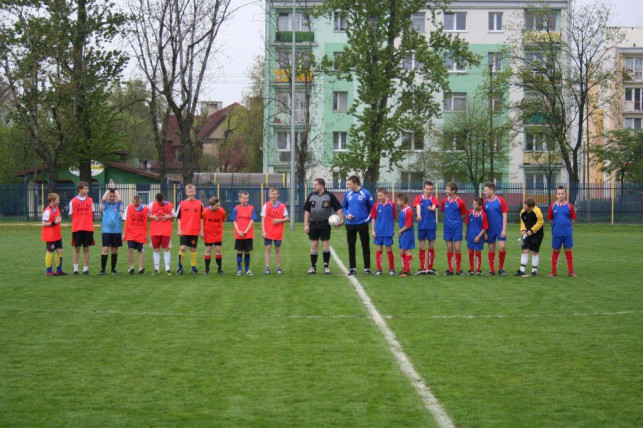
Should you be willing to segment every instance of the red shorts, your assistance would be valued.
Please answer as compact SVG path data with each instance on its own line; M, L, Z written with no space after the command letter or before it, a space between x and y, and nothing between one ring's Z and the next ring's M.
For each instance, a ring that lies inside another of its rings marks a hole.
M161 248L165 249L169 248L171 237L169 236L152 236L151 239L152 247L155 249Z

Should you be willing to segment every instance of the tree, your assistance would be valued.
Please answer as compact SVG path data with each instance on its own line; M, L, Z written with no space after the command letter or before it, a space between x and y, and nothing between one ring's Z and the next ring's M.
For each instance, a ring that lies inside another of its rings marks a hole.
M111 155L115 141L112 124L113 116L107 104L108 89L121 72L126 59L120 51L104 49L103 45L112 41L125 20L125 16L114 11L114 4L88 0L64 1L48 0L39 2L5 1L0 8L7 18L0 28L0 59L4 76L8 83L12 105L11 118L30 134L27 142L48 168L49 191L56 189L58 164L79 160L81 180L91 180L90 159L100 160Z
M425 127L442 110L434 95L448 88L448 73L444 63L444 53L449 52L454 60L463 63L477 63L477 59L469 52L467 44L456 36L443 31L442 24L437 22L437 13L444 10L444 3L421 0L325 0L317 11L318 15L332 17L333 13L344 14L347 18L346 32L348 41L341 56L327 61L328 71L339 78L356 79L358 86L354 102L349 109L356 121L351 127L347 151L335 156L335 164L343 171L353 170L363 173L365 181L375 181L379 179L381 158L387 158L392 166L398 166L407 153L396 144L403 132L413 132L417 135L424 135ZM427 36L414 29L410 17L421 10L425 11L433 28Z
M30 137L28 132L19 125L8 126L0 121L0 183L8 183L23 180L14 176L16 172L30 168L39 165L34 165L34 159L38 159L37 158L28 141Z
M246 108L246 117L242 124L242 133L246 141L246 156L248 160L246 167L249 172L261 172L262 168L264 117L264 86L265 64L263 56L257 56L248 69L248 76L251 82L250 87L243 92L243 104Z
M612 130L607 134L604 147L597 145L592 148L592 160L594 164L598 166L602 172L615 175L622 188L625 181L632 181L637 182L643 178L643 130L626 129Z
M585 128L588 120L600 106L599 93L607 91L617 73L611 57L623 39L623 35L618 28L610 27L611 11L609 4L601 1L583 6L573 5L568 18L561 23L561 16L545 2L539 2L526 12L524 21L514 26L512 58L517 70L515 84L525 90L525 101L515 108L533 111L537 108L557 146L570 181L570 201L575 201L578 185L581 180L580 169Z
M548 204L551 204L551 198L554 184L554 179L556 172L560 171L561 157L559 149L547 126L539 125L533 125L525 128L527 143L525 157L527 158L524 162L535 165L545 174L548 200Z
M170 112L176 117L181 144L182 175L184 184L191 183L197 163L199 153L194 123L203 82L212 66L212 57L216 50L215 42L222 26L235 10L231 8L232 0L177 0L173 1L151 0L140 0L129 3L131 12L136 18L130 42L140 68L144 73L155 94L161 94L167 103Z

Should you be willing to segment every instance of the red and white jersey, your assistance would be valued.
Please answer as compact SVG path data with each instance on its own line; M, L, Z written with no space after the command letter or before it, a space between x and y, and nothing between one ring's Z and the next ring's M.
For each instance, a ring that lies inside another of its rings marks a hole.
M91 197L87 196L83 197L77 196L70 201L69 208L69 213L72 219L72 232L81 231L94 231L93 220L93 201Z
M171 219L165 220L156 220L150 219L150 236L172 236L172 231L173 225ZM172 203L165 201L160 204L156 201L150 205L151 215L161 217L165 215L173 215L173 207Z

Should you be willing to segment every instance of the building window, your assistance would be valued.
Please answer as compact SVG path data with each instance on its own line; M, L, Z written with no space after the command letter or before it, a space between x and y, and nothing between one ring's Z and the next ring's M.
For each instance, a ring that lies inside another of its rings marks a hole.
M448 72L453 73L460 73L467 72L467 65L465 64L460 64L457 62L453 60L452 55L451 53L445 53L444 56L445 67L447 68Z
M425 13L421 12L423 13L416 13L411 15L411 19L413 28L418 32L420 33L424 33L425 31L425 27L426 17Z
M526 189L532 190L535 189L545 189L547 181L547 175L544 173L535 172L537 173L529 173L525 172L525 181Z
M346 112L348 108L348 92L333 92L333 112Z
M488 30L491 31L496 31L498 32L503 30L502 23L503 12L489 12L488 16L489 20L488 25Z
M341 173L333 173L333 187L336 189L340 189L345 190L346 186L346 178L345 176L340 174Z
M445 93L443 103L443 112L464 112L466 109L467 93Z
M295 103L294 116L295 123L304 123L306 111L306 97L304 92L295 92ZM276 106L277 113L285 114L289 116L291 113L291 93L287 92L278 92L276 96L277 105Z
M543 54L539 52L527 52L525 59L526 67L531 73L533 77L542 76L540 77L545 77L548 70L547 62Z
M278 21L277 26L278 31L293 31L292 13L280 13L278 17ZM299 13L295 13L294 24L294 31L310 31L309 18L307 14Z
M625 128L641 130L642 119L640 118L625 118Z
M503 64L503 53L491 52L489 53L488 54L488 63L491 67L492 72L502 72Z
M348 22L348 18L346 13L336 11L333 15L334 15L334 31L337 32L345 32L347 27Z
M452 150L455 151L465 151L466 147L466 138L463 136L457 136L452 139Z
M338 52L333 52L333 66L336 71L338 68L338 62L339 60L340 62L344 55L344 52L340 51L336 51Z
M492 106L492 111L495 113L502 113L504 108L504 97L501 95L495 95L491 100Z
M525 31L558 31L558 14L554 12L546 14L538 12L525 12Z
M552 141L543 133L542 128L538 129L533 129L525 128L525 151L537 153L542 152L549 150L550 151L554 149L554 145Z
M444 15L444 27L445 31L466 31L466 12L446 12Z
M347 149L347 132L333 132L333 151L346 151Z
M643 92L643 88L625 88L625 100L624 111L639 111L643 110L643 101L642 96Z
M424 148L423 140L420 136L416 136L415 132L404 132L401 137L401 149L405 151L421 152Z
M277 132L276 135L276 147L277 151L283 152L284 151L290 151L290 133L286 132Z
M411 52L409 56L402 58L402 69L407 70L423 69L423 63L417 60L417 58L415 52Z
M408 186L410 185L423 183L424 179L424 174L420 172L401 172L400 177L400 181Z
M628 80L632 80L639 81L643 80L643 57L626 57L625 62L625 69L627 74Z

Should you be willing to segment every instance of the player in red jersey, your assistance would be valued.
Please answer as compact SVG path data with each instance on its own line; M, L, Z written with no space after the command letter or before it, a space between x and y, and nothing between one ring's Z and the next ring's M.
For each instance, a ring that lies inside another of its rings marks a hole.
M46 255L45 259L46 265L46 276L67 275L62 269L63 250L61 230L61 224L62 218L59 206L60 199L58 194L51 192L48 196L48 204L43 213L41 238L46 244ZM57 267L55 273L53 270L54 265Z
M153 250L154 273L156 276L159 272L160 262L160 249L163 249L165 269L167 275L171 275L170 266L171 261L170 254L170 246L173 226L172 222L174 218L173 205L168 201L166 201L163 193L157 193L155 202L150 207L150 228L151 242Z
M187 199L180 202L177 208L175 217L179 220L177 231L180 238L180 247L177 272L179 275L183 275L183 263L185 260L185 252L188 247L190 248L190 261L192 274L197 274L197 254L196 250L199 236L202 232L202 217L203 205L201 201L196 198L196 187L189 183L185 188Z
M245 265L245 271L246 275L254 275L249 268L250 262L250 253L253 249L254 227L256 216L253 205L249 205L249 193L242 190L239 194L239 202L241 203L234 208L230 219L233 220L235 236L235 248L237 251L237 263L238 267L237 276L242 275L241 265L242 257Z
M273 187L269 189L269 201L264 204L261 211L262 223L262 235L264 239L265 251L265 269L264 274L270 274L270 251L273 244L275 248L276 270L276 274L283 274L281 267L281 255L280 250L284 229L284 223L289 221L289 215L286 206L278 200L280 193L277 188Z
M143 266L144 259L143 254L145 243L149 241L148 227L148 221L150 208L141 204L141 197L137 195L133 197L132 202L125 210L123 217L125 221L125 239L128 244L129 275L134 274L134 250L137 250L139 254L138 261L138 274L143 275L145 270Z
M212 248L214 247L215 259L218 267L217 274L223 274L222 263L222 256L221 249L223 233L223 226L226 219L226 211L221 207L219 198L213 197L209 199L209 207L203 210L203 231L201 236L204 238L205 246L205 254L204 258L205 264L205 274L209 275L210 269Z
M78 183L78 195L71 200L69 206L69 211L72 221L72 245L74 248L73 258L74 270L73 274L78 276L79 259L80 247L83 246L83 255L84 259L83 274L85 275L89 274L89 247L94 245L93 233L94 229L93 220L93 202L92 198L88 196L89 190L89 186L87 182L82 181Z

